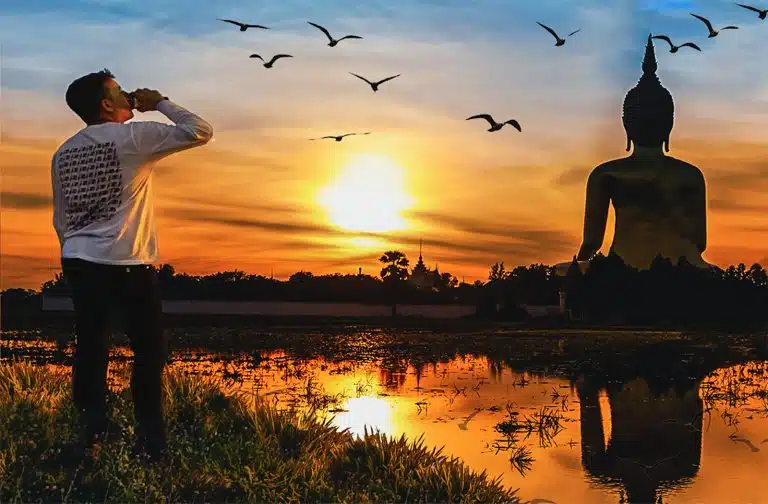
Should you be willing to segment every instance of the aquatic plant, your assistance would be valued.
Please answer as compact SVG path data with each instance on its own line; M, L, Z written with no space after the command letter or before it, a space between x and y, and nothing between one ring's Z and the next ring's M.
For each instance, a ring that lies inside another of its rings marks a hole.
M495 430L506 438L514 439L517 434L524 433L526 439L535 433L538 437L539 443L542 448L551 446L554 442L555 437L564 429L562 422L565 417L561 412L553 410L550 406L544 406L538 411L532 415L526 415L521 419L518 411L516 411L514 403L509 403L506 405L507 415L506 419L496 424Z

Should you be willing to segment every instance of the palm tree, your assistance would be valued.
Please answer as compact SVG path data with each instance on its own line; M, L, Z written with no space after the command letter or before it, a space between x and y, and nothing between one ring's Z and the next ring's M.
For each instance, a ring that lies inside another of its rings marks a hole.
M391 285L392 316L396 317L396 308L398 289L401 284L408 278L408 270L409 262L404 253L397 251L386 251L378 260L385 265L381 271L381 276L385 284Z
M381 270L381 276L384 281L399 281L406 280L409 274L408 271L409 262L404 253L397 251L386 251L379 259L380 262L387 265Z

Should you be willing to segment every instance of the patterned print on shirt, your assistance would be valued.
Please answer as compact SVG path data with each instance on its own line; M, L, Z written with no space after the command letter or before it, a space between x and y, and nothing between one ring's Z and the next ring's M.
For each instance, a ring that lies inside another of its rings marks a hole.
M59 179L65 203L66 231L75 231L93 223L111 219L116 213L121 201L122 174L115 142L106 142L67 149L60 152L58 158Z

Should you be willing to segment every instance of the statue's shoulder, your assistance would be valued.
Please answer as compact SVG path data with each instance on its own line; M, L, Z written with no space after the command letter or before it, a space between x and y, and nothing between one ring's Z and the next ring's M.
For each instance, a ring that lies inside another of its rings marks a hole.
M699 181L704 182L704 177L703 172L696 166L685 161L670 156L666 156L666 160L670 168L674 169L677 175L687 180L699 182Z
M610 176L616 173L621 173L622 168L626 167L628 158L618 158L606 161L598 165L591 171L590 176L597 178L601 178L605 176Z

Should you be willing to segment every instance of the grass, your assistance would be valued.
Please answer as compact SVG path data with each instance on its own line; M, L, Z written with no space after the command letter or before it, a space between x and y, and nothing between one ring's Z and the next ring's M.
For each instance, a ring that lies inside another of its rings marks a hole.
M459 460L442 454L442 449L427 449L420 438L414 441L367 432L360 438L332 426L329 418L320 420L314 411L280 410L261 400L251 407L245 397L224 395L216 382L169 371L165 378L165 399L170 461L153 465L143 464L130 455L134 435L132 405L128 388L109 392L110 415L119 435L104 444L99 456L91 459L79 455L77 415L71 402L69 375L26 363L0 363L0 502L133 502L137 501L192 502L518 502L517 491L504 488L498 478L491 480L485 472L473 472Z

